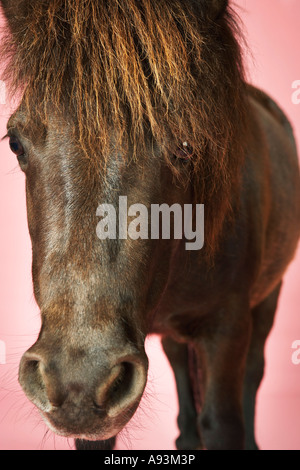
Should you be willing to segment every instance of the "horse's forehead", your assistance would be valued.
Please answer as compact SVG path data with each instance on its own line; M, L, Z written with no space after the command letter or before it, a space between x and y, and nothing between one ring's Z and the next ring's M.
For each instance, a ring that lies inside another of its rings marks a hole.
M120 189L121 183L135 177L142 178L154 167L151 163L155 160L157 165L160 153L158 146L153 142L149 142L147 155L142 155L136 160L131 158L131 147L126 149L117 144L117 134L112 127L111 134L111 142L109 154L102 154L101 144L88 155L82 150L76 130L76 123L70 118L52 110L47 114L45 123L29 114L20 106L8 120L7 127L11 134L16 133L18 137L27 141L29 152L33 152L38 155L38 159L46 167L59 171L68 169L69 176L81 174L85 179L89 176L94 179L97 173L102 182L101 187L103 192L109 194ZM102 165L104 159L106 166Z
M21 136L31 141L33 145L44 144L48 140L54 145L56 141L59 141L66 138L70 141L72 140L72 136L75 136L74 125L71 118L67 116L63 116L60 111L49 110L45 115L45 119L43 120L33 112L28 112L26 107L25 107L21 104L10 117L7 123L7 130L17 130Z

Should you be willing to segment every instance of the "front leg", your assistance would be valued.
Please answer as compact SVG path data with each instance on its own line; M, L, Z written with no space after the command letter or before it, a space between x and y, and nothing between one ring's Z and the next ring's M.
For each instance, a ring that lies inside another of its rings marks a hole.
M194 343L198 356L205 368L204 400L202 412L199 418L200 429L205 448L209 450L243 450L245 446L245 436L243 412L243 387L246 361L251 331L251 321L250 310L247 302L243 302L239 295L231 297L220 311L208 319L206 326L201 328L201 336Z
M174 341L169 336L162 339L162 345L165 353L169 361L174 373L177 388L179 405L178 425L180 434L176 442L177 449L182 450L193 450L199 448L201 444L197 426L197 414L189 371L189 355L188 346L185 344L180 344Z
M265 343L273 324L274 317L281 288L281 282L272 293L251 311L252 323L253 323L251 340L247 359L244 388L244 409L246 433L246 450L259 450L255 438L255 419L256 399L257 391L263 378L265 362L264 359L264 353Z

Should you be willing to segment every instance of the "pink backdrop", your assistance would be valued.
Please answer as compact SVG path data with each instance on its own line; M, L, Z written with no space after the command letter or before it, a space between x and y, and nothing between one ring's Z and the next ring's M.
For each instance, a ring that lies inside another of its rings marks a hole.
M39 330L39 314L33 298L30 272L31 258L30 242L27 230L24 184L24 178L8 148L7 141L0 143L1 164L0 169L0 328L0 347L6 344L6 364L2 364L3 352L0 356L0 450L27 449L73 449L73 442L55 436L47 430L38 413L25 397L17 382L18 363L22 353L34 342ZM258 396L256 431L258 442L262 449L300 449L300 366L292 363L292 343L300 338L299 306L300 302L300 259L299 254L288 270L275 325L267 344L267 361L266 374ZM300 10L300 0L237 0L252 54L247 57L249 75L253 83L261 87L275 97L292 120L296 131L298 142L300 142L300 104L292 103L292 83L300 79L300 36L299 32ZM118 449L173 449L177 431L176 421L177 405L173 376L161 351L158 338L152 337L147 344L150 361L149 383L139 411L118 440ZM0 137L4 136L6 122L11 110L8 104L0 104ZM3 103L3 93L0 89L0 103Z

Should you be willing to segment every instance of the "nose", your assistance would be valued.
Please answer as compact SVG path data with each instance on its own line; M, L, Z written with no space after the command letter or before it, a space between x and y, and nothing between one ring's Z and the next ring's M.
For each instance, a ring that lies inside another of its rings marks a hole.
M61 421L65 428L71 428L70 416L76 417L75 408L84 414L84 410L93 408L107 418L116 418L126 410L132 408L141 398L146 382L146 369L144 359L136 354L127 354L117 358L110 364L98 360L96 366L86 360L82 362L81 366L70 363L63 368L60 360L51 357L48 361L46 355L29 350L22 358L19 371L19 381L28 398L43 412L48 413L61 410Z

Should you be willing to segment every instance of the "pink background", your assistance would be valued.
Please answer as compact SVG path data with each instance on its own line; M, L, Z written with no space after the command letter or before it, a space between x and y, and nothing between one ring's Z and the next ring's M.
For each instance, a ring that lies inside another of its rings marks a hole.
M39 450L73 448L73 441L54 436L43 423L38 413L25 397L17 382L18 363L23 352L35 341L40 327L39 314L33 298L30 272L31 262L31 248L27 229L24 184L24 177L11 154L6 140L0 144L1 165L0 174L0 339L6 343L7 351L6 365L0 365L0 450L26 449ZM299 254L288 270L275 325L267 344L267 361L266 374L258 395L256 432L259 445L263 449L300 449L300 365L294 365L291 360L293 342L300 339L299 307L300 303L300 259ZM292 104L292 83L300 78L300 35L299 31L300 13L300 0L240 0L235 3L240 7L240 15L245 25L246 34L252 54L247 56L249 75L253 83L263 88L277 100L291 119L300 143L300 105ZM173 376L161 351L158 338L152 337L147 344L150 362L149 383L140 408L127 428L118 439L118 449L173 449L177 431L176 421L177 405ZM4 136L6 122L11 111L8 105L0 105L0 137Z

